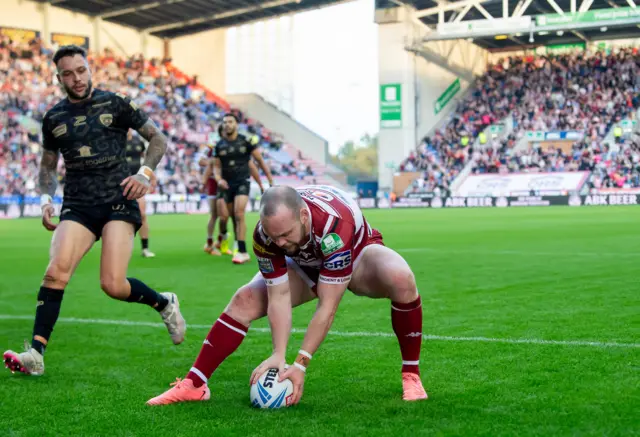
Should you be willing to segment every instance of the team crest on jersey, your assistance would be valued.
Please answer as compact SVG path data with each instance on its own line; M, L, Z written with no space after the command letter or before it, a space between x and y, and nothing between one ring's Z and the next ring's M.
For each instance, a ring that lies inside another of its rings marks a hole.
M240 147L239 148L240 153L242 153L242 154L246 153L246 149L247 151L246 147L242 146Z
M322 253L326 256L331 254L344 247L344 243L338 235L334 233L330 233L323 238L321 242L321 249Z
M343 269L347 267L351 264L351 250L340 252L332 255L324 261L324 268L331 271L335 271Z
M91 147L87 146L83 146L78 149L79 155L81 157L90 157L95 156L92 152Z
M57 138L67 133L67 126L66 124L62 124L53 129L52 133L55 138Z
M108 127L113 123L113 115L111 114L101 114L99 117L99 121L100 121L103 126Z

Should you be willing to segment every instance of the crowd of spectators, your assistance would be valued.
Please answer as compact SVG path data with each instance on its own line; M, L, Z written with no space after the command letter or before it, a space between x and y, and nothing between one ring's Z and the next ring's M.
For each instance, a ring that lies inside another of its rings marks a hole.
M640 54L637 48L628 48L609 53L601 52L591 53L582 51L559 55L511 57L489 66L487 73L476 80L475 87L461 102L445 124L432 135L425 138L401 165L400 171L420 171L423 175L414 183L413 190L447 190L457 175L471 160L473 173L589 170L594 172L591 179L594 187L625 186L638 186L639 179L638 152L640 141L633 134L616 135L611 144L605 142L605 138L618 121L634 119L640 107ZM533 141L525 147L514 150L523 136L529 131L540 132L577 132L581 138L568 148ZM474 147L474 142L488 126L501 121L510 122L513 128L508 136L495 140L487 139L478 147Z
M198 77L188 77L173 67L169 59L146 59L142 56L121 57L107 48L98 56L88 53L94 87L124 94L130 97L149 114L169 140L167 153L157 169L159 193L197 193L201 188L201 169L198 165L198 159L206 144L218 141L217 128L225 111L198 83ZM13 41L7 37L0 36L0 195L36 195L37 175L41 151L41 121L47 110L65 96L55 77L55 66L51 59L56 47L46 47L38 39L26 42ZM238 110L231 109L240 120L239 131L244 134L258 136L264 154L274 175L303 177L312 174L312 169L279 152L283 145L282 137L272 132L255 120L251 120ZM60 181L59 195L64 183L64 167L61 159L58 173ZM277 153L278 159L269 158Z

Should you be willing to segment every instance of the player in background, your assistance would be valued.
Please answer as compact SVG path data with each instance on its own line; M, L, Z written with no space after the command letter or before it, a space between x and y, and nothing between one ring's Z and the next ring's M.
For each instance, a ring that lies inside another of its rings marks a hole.
M205 167L205 171L203 177L203 183L209 204L210 210L210 216L207 227L207 241L203 250L207 253L218 256L222 254L231 255L232 251L229 247L229 243L227 231L227 226L229 215L224 198L217 198L218 186L213 174L213 157L214 145L207 145L206 151L199 161L200 166ZM249 167L250 173L260 188L261 192L265 192L259 173L258 169L253 161L249 161ZM220 227L217 244L213 245L213 236L216 220L220 218ZM220 138L223 138L222 123L218 130ZM234 221L234 234L236 229Z
M269 368L278 368L282 379L290 378L294 386L292 403L298 403L303 393L304 377L313 356L329 331L341 299L347 288L356 295L390 299L392 327L398 339L402 360L401 374L404 401L428 399L420 378L419 363L422 339L422 304L411 269L399 254L384 245L381 234L369 226L357 204L342 191L328 186L289 187L277 186L267 190L261 199L260 219L254 231L254 250L260 270L249 283L239 288L210 331L192 368L173 388L147 402L151 405L210 399L210 392L207 383L218 366L240 346L252 321L267 316L270 323L274 350L273 355L256 368L251 377L252 383ZM284 370L287 346L291 331L291 308L316 299L318 303L294 365Z
M42 122L43 150L39 173L43 227L53 232L50 251L50 260L38 293L32 342L25 352L6 351L3 356L5 364L13 372L18 371L30 375L41 375L45 372L43 356L59 314L65 288L81 260L98 239L102 238L100 273L100 286L109 297L119 300L147 305L159 313L167 327L174 345L184 341L186 326L180 311L177 296L172 293L157 293L140 280L126 276L136 233L142 223L137 199L145 195L155 178L153 172L163 156L167 146L167 140L151 119L127 97L93 88L91 71L83 48L74 45L60 47L52 59L57 68L57 78L68 95L46 113ZM149 142L144 164L135 175L130 175L125 153L128 129L134 129ZM56 169L60 153L63 157L66 169L66 181L59 225L54 224L52 199L57 185Z
M129 130L127 134L126 157L129 167L131 176L138 173L143 164L143 158L145 149L145 145L141 138L137 135L134 135L132 130ZM142 248L142 256L146 258L151 258L155 257L155 254L149 250L149 227L146 212L146 201L144 196L137 199L141 215L142 225L139 231Z
M267 178L270 186L274 186L270 170L257 147L258 139L254 134L249 141L238 133L238 121L235 115L228 114L223 117L222 128L224 134L214 149L213 164L213 173L219 188L220 195L225 201L228 213L233 217L239 252L235 254L232 260L234 264L243 264L250 261L250 257L246 250L246 229L245 214L250 188L250 163L252 158L256 160ZM226 234L226 229L221 228L221 233Z

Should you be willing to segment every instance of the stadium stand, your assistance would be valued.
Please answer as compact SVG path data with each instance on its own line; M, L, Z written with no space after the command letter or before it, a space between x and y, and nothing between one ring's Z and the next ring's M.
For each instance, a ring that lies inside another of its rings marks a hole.
M236 109L231 109L226 102L210 91L199 85L197 77L188 77L167 60L145 59L139 55L123 58L117 56L107 48L98 56L89 55L94 86L128 95L138 103L162 129L169 139L169 149L157 170L159 194L187 194L198 193L201 187L201 170L196 162L204 145L211 141L210 134L214 134L224 113L230 110L240 118L239 132L258 136L265 156L278 183L292 185L315 182L328 182L321 176L323 167L305 158L298 149L286 143L282 137ZM56 47L45 47L39 39L21 45L2 36L0 44L0 195L35 195L41 147L40 123L47 110L64 96L55 78L55 68L51 59ZM60 185L64 184L64 170L61 159L59 171ZM62 186L58 186L58 194L62 194Z
M591 54L583 52L552 56L527 56L506 58L489 67L485 75L477 80L474 88L461 102L445 124L432 135L426 137L401 165L400 171L422 171L422 176L409 189L415 191L447 192L455 179L467 165L472 173L545 172L587 170L592 171L591 186L595 188L606 187L638 187L640 182L640 139L629 129L622 129L622 123L634 124L640 105L640 55L637 48L628 48L607 54L600 52ZM528 140L527 132L560 132L577 132L582 138L576 141L541 142ZM501 138L492 139L484 132L493 124L503 121L512 128Z

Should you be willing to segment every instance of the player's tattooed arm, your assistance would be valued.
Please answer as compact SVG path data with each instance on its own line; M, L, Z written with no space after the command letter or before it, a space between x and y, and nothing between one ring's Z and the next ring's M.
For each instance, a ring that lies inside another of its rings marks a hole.
M56 173L59 156L59 152L50 150L44 149L42 154L39 172L39 189L41 194L47 194L54 197L57 186L57 173Z
M144 165L155 171L155 170L165 153L167 148L167 138L160 130L150 118L137 132L146 140L149 142L144 161Z

